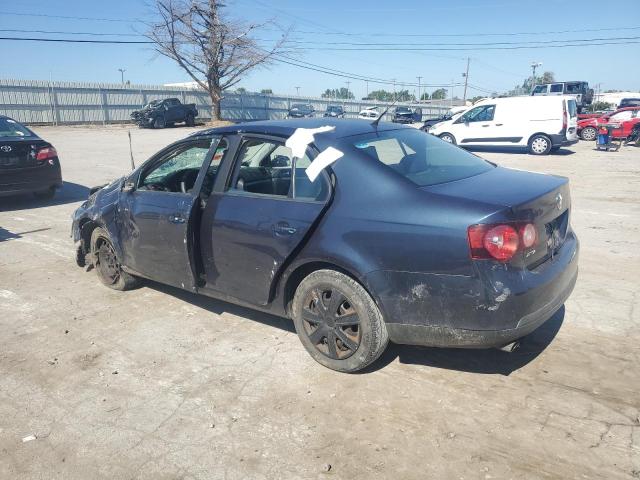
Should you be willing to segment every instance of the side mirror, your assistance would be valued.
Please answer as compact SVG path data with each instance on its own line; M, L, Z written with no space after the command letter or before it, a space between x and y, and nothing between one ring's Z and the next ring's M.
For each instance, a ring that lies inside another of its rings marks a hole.
M134 191L135 189L135 183L131 181L125 181L125 182L122 187L121 191L124 192L128 193Z

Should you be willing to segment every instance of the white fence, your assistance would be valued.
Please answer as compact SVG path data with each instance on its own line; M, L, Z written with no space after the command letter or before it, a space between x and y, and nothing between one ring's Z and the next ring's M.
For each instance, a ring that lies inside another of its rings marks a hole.
M130 114L152 100L177 96L183 103L195 103L199 113L199 119L206 120L211 119L211 104L206 91L154 85L134 85L39 81L0 79L0 113L27 124L78 124L91 123L98 124L130 122ZM384 102L345 100L246 93L225 93L222 103L222 118L233 121L277 119L285 118L292 103L309 103L313 105L318 115L325 111L328 105L343 105L347 117L355 118L360 110L372 106L378 106L380 111L389 105ZM416 105L422 109L424 119L432 118L446 112L452 105L460 102L441 101ZM389 113L386 120L392 119Z

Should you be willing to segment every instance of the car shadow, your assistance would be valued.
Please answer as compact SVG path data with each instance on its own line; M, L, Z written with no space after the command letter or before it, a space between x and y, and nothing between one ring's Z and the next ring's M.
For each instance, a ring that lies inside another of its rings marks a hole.
M483 374L498 374L506 376L528 364L541 354L551 343L559 331L564 320L565 309L563 305L552 317L536 330L520 340L519 345L514 351L507 351L495 348L487 349L471 349L437 348L424 347L390 344L384 354L373 364L360 373L365 373L377 370L389 364L397 358L400 363L426 366L436 368Z
M0 242L17 239L22 238L22 236L29 234L34 233L50 230L52 228L41 228L33 230L21 232L12 232L0 226Z
M464 148L469 151L479 153L487 152L496 153L516 154L520 154L527 153L527 149L522 147L484 147L480 146L468 147L465 146ZM570 150L565 148L561 148L557 151L551 152L547 156L566 156L575 154L574 150Z
M70 182L63 182L62 188L58 190L52 199L39 199L30 193L0 198L0 212L5 211L11 211L24 210L43 207L61 205L88 199L90 189L86 186Z
M145 286L169 295L198 307L219 315L226 313L248 319L254 321L292 333L296 333L292 320L238 305L206 296L192 293L178 288L166 285L149 280L145 280Z

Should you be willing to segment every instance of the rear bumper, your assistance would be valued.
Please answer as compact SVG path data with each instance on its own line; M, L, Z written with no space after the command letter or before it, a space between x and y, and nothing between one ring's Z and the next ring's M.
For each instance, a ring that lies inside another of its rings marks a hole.
M568 136L564 134L550 135L553 147L560 147L573 145L579 142L578 130L576 128L576 132L572 135Z
M61 188L62 184L61 169L58 161L53 165L48 165L35 167L16 169L2 170L0 174L0 196L5 196L42 191L52 187Z
M505 345L534 331L560 309L572 292L577 279L579 243L573 232L569 232L563 246L555 257L548 260L532 271L502 268L498 269L491 268L494 262L478 264L477 276L445 275L383 271L373 272L366 276L367 285L376 295L384 316L390 339L395 343L442 347L483 348Z

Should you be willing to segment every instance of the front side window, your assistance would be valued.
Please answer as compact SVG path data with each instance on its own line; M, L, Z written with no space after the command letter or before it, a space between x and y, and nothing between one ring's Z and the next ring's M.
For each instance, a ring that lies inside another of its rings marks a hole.
M495 105L484 105L472 109L467 112L461 117L460 122L468 123L477 122L489 121L493 120L495 111Z
M242 143L237 159L236 171L230 183L230 190L252 194L277 196L315 200L323 200L327 197L328 188L325 177L321 175L311 182L304 171L311 162L309 149L303 158L294 160L291 149L279 141L254 138L248 138ZM295 162L295 194L292 182L292 174Z
M547 94L547 85L537 85L533 90L533 95Z
M138 189L143 190L187 193L192 190L203 162L209 150L211 141L207 138L197 141L177 146L158 159L148 171L143 172L140 179Z
M372 161L380 162L390 169L419 186L426 186L458 180L480 174L493 169L493 165L466 151L443 141L434 136L415 129L400 129L350 137L351 147Z
M227 140L224 138L215 137L212 141L211 146L215 151L205 174L201 190L200 196L205 199L209 197L213 189L214 185L221 163L229 148Z
M633 117L633 111L623 111L612 115L609 119L616 122L620 122L632 119Z

